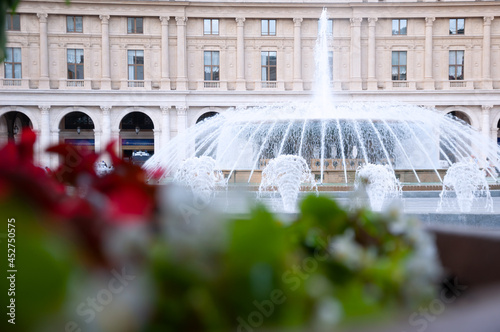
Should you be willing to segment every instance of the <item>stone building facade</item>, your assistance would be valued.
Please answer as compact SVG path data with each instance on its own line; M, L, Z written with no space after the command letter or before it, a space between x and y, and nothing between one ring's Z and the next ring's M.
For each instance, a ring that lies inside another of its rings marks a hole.
M38 133L37 159L42 166L56 166L59 160L43 152L46 147L64 141L90 146L99 152L113 139L118 140L118 153L129 157L132 150L155 151L202 118L235 107L245 107L267 103L310 100L314 77L314 49L318 28L318 19L324 6L328 9L330 40L329 69L332 79L331 87L337 101L395 101L433 107L443 113L451 113L464 120L490 138L497 140L500 121L500 17L500 7L495 1L295 1L291 0L265 1L110 1L73 0L69 6L62 0L23 0L8 21L7 59L0 68L0 142L17 137L24 126L29 125Z

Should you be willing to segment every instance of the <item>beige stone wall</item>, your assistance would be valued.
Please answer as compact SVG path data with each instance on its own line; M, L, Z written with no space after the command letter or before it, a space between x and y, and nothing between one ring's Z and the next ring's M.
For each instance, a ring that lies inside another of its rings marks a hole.
M22 0L18 8L21 18L21 32L8 32L8 47L20 47L22 51L22 79L15 83L4 78L4 67L0 65L0 115L14 108L29 114L36 127L43 131L40 112L48 110L52 132L43 134L46 140L57 140L57 119L76 107L94 116L100 125L109 107L112 127L134 107L146 110L155 120L155 138L165 142L187 126L193 125L202 114L211 110L224 111L229 107L254 105L265 102L302 101L310 99L314 78L314 49L320 12L326 6L333 21L333 39L329 42L334 61L332 89L339 101L359 100L398 101L434 106L443 112L460 111L468 115L475 127L494 139L500 116L500 7L493 2L433 1L295 1L222 1L163 1L122 2L118 1L78 1L67 7L63 1ZM69 47L83 49L85 59L83 84L75 86L67 80L66 51ZM144 83L129 87L127 69L127 50L144 50ZM220 51L220 83L207 86L203 80L203 51ZM277 51L277 81L275 86L263 87L261 81L261 51ZM448 58L450 50L465 50L465 81L451 83L448 78ZM391 51L408 51L407 82L391 81ZM83 15L83 33L66 33L66 15ZM127 34L127 17L144 17L144 34ZM465 35L449 36L449 18L465 18ZM277 36L261 36L261 19L277 19ZM408 35L393 36L391 30L392 19L408 19ZM203 18L219 19L219 35L203 35ZM99 125L95 135L100 147L118 133ZM236 18L244 18L242 49L238 49L238 26ZM432 49L428 48L426 18L432 18ZM47 14L47 44L44 50L42 31L43 16ZM484 48L486 27L489 21L492 17L489 49ZM109 27L109 48L103 49L105 26ZM300 40L296 40L294 19L299 19ZM359 30L360 39L355 38L356 24L357 18L361 19ZM374 24L375 38L371 45L370 24ZM159 17L168 17L168 27L163 24ZM243 81L238 81L238 67L242 72ZM100 15L110 16L107 25ZM426 77L426 68L430 69L431 77ZM370 58L371 48L376 56ZM183 27L183 17L188 18Z

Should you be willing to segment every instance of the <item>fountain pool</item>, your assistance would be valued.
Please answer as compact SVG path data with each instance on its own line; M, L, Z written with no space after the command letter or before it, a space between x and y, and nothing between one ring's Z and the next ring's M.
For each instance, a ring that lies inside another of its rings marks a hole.
M284 155L295 155L305 160L320 186L331 183L353 184L356 169L361 165L370 164L386 165L395 171L401 182L426 183L442 183L445 171L442 166L466 160L475 155L499 168L500 150L496 143L489 140L469 126L434 110L415 105L395 103L373 103L369 102L337 103L330 90L330 77L324 68L328 68L328 49L329 37L326 32L327 12L323 11L315 50L316 76L310 102L265 105L256 107L229 109L225 112L199 123L177 136L147 161L144 167L149 171L156 174L161 170L167 170L160 181L169 181L187 158L208 157L213 158L215 169L222 171L228 183L237 185L242 184L255 188L262 181L262 171L270 161Z

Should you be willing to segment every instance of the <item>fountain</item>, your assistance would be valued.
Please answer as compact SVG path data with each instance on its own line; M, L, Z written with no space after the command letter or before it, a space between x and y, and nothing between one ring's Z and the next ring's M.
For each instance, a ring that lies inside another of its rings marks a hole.
M196 199L200 199L202 202L207 203L211 201L214 195L214 191L219 187L223 187L226 185L222 172L215 170L215 160L207 156L200 157L192 157L185 160L176 172L173 181L178 184L187 186L191 189Z
M307 184L310 190L315 189L317 190L316 183L306 162L303 157L292 155L281 155L274 159L270 160L268 164L262 172L262 181L259 187L259 193L261 194L267 190L276 191L280 194L284 210L287 212L292 212L295 210L297 198L302 184Z
M106 175L107 174L112 172L113 171L113 167L112 166L108 167L104 160L100 162L96 162L94 167L95 169L96 174L101 177Z
M326 32L327 13L323 11L320 20L320 27L315 52L316 72L313 93L309 102L294 102L232 109L199 123L174 138L145 163L144 167L152 173L160 169L171 170L160 180L168 182L186 158L213 157L216 169L223 170L231 183L257 184L261 182L263 169L268 162L283 155L294 155L303 158L313 173L319 178L320 185L335 184L332 190L341 185L352 184L355 170L362 164L377 164L386 165L399 174L402 182L421 183L426 182L439 183L443 181L444 170L441 165L448 165L468 159L472 155L488 158L499 169L500 150L497 145L467 125L426 107L396 103L354 102L346 103L335 103L331 92L328 71L328 51L329 37Z
M355 186L355 190L365 189L369 199L371 209L375 211L381 211L383 206L386 201L391 200L401 199L402 195L402 187L400 183L396 178L393 170L387 165L381 165L367 164L358 168L354 182Z
M480 170L477 164L473 161L464 161L452 165L448 170L443 181L443 188L440 197L440 201L438 207L438 212L454 212L458 211L468 213L475 207L485 212L493 212L493 206L492 199L486 179L484 171Z

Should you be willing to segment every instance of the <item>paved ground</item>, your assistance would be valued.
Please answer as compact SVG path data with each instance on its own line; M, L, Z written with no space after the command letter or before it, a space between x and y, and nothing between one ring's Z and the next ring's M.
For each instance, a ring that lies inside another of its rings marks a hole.
M414 215L426 224L433 225L450 225L488 229L500 231L500 190L491 191L493 212L489 212L485 207L484 200L478 203L474 203L470 212L466 213L460 212L458 208L450 208L438 213L437 211L440 199L439 197L440 191L430 191L404 192L403 197L400 201L393 203L400 207L407 214ZM226 192L226 194L221 194L214 203L228 213L233 214L245 214L257 199L257 193L244 193ZM321 195L327 195L335 198L340 205L347 207L352 206L353 198L352 193L348 192L321 192ZM267 194L258 200L279 214L282 210L282 205L280 197L272 197L272 195ZM299 195L299 200L305 196L305 192ZM285 213L282 218L287 218Z

